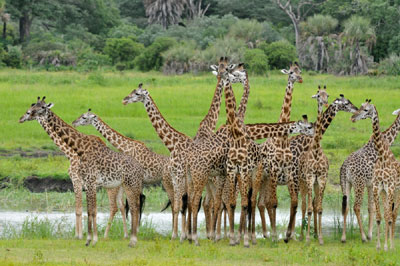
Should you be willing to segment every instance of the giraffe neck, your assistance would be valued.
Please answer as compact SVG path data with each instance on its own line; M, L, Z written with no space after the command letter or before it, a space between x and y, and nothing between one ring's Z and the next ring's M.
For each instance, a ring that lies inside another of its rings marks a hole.
M378 154L378 159L380 159L384 162L385 157L385 153L384 144L382 140L382 134L380 130L380 127L378 113L375 106L374 107L374 112L372 117L373 137L373 141L375 145L375 148Z
M101 117L96 116L93 121L92 124L101 135L105 138L116 148L120 151L124 153L128 153L132 151L132 145L140 147L141 143L124 136L118 132L113 129L100 118Z
M286 136L292 133L296 127L295 122L289 122L285 123L269 123L249 124L245 124L246 132L252 140L265 139L265 138L278 137Z
M338 107L336 105L332 104L330 104L328 108L323 112L320 126L320 132L321 136L326 132L327 128L328 128L335 117L338 111Z
M222 94L223 84L221 80L221 77L218 75L217 87L216 87L212 101L209 110L207 114L201 122L197 133L195 138L196 138L204 131L209 131L214 132L218 119L220 111L221 103L221 98Z
M320 149L320 144L322 137L322 124L323 112L322 105L320 104L318 104L318 114L316 123L315 128L315 132L313 138L312 151L315 153L319 151Z
M227 80L226 78L224 92L225 90L225 104L227 116L227 124L230 127L233 138L236 139L243 137L244 133L242 126L243 123L240 123L240 121L236 115L236 101L232 87L230 82L228 78Z
M64 153L69 160L72 158L75 153L70 147L65 144L51 128L48 123L47 120L41 117L37 119L37 120L42 127L50 137L53 141L56 146Z
M63 120L50 110L48 110L47 122L51 131L53 131L62 141L64 143L69 147L76 152L78 156L82 156L87 150L83 149L88 147L92 145L89 136L83 134L72 127L65 122Z
M394 121L391 126L382 133L383 138L387 141L387 142L390 147L396 138L400 130L400 115L399 113Z
M246 72L246 79L244 87L244 91L238 108L237 115L239 119L243 122L247 108L248 99L250 91L250 87L249 84L247 70Z
M152 124L158 135L170 152L173 151L177 144L191 142L190 138L174 129L165 119L161 113L150 95L149 94L144 103L147 112Z
M288 122L290 121L291 107L292 101L293 87L294 83L289 80L287 85L284 99L281 110L279 121L280 123L284 122Z

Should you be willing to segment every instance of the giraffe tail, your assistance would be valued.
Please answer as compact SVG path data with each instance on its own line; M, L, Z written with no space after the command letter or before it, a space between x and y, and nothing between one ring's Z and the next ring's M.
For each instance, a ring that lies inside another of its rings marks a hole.
M162 212L164 212L170 205L171 207L171 200L168 200L168 201L165 206L161 211Z
M139 208L140 212L139 221L141 221L142 214L144 209L146 197L144 194L140 194L140 210Z
M252 188L251 187L248 193L248 209L247 207L248 220L249 224L251 223L252 215L252 204L251 200L253 191L252 192Z
M347 197L348 196L344 195L342 201L342 215L344 215L346 211L347 207Z
M346 211L347 207L347 177L346 173L347 165L347 159L342 165L340 169L340 183L342 191L343 196L342 201L342 215L344 215Z
M201 208L202 201L202 197L201 196L200 200L197 212L199 212Z
M129 209L129 205L128 200L126 197L125 207L125 211L126 219L128 220Z
M186 192L182 197L182 207L181 212L183 215L186 211L188 204L188 196Z

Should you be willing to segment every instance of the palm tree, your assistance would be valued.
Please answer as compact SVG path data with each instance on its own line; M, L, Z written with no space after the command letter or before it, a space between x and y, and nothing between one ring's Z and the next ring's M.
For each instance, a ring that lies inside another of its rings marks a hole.
M370 25L370 21L368 19L355 15L354 15L344 23L344 37L346 37L346 41L349 45L350 53L350 59L352 63L351 67L350 74L364 74L368 72L367 62L368 56L368 52L365 48L371 50L376 41L376 37L374 28Z
M144 4L146 11L146 17L147 15L150 24L156 23L161 24L165 29L170 25L177 24L180 20L186 4L187 0L144 0Z
M1 20L3 23L3 32L2 36L4 40L6 37L6 33L7 23L9 22L10 18L10 14L6 13L5 10L5 0L0 0L0 16Z
M303 52L299 54L303 57L300 58L304 65L308 65L308 67L312 68L316 71L325 71L327 70L330 58L329 57L328 50L329 40L332 39L331 33L335 30L338 24L337 20L328 15L327 16L321 15L315 15L308 18L306 22L301 23L300 27L302 32L302 48Z

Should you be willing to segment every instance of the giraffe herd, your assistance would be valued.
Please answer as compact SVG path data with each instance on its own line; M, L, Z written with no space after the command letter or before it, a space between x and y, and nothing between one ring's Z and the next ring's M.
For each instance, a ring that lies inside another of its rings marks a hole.
M110 214L104 237L107 238L113 219L119 207L122 215L125 239L128 235L125 209L129 207L132 218L129 246L136 246L141 213L145 198L142 194L143 185L161 182L166 191L172 210L172 239L178 238L178 219L181 212L181 224L180 241L188 240L198 245L198 215L204 190L206 194L203 204L206 220L207 237L215 242L221 239L221 225L223 213L228 214L229 228L229 244L233 246L243 241L245 248L256 243L255 209L257 205L260 213L263 235L267 236L265 208L269 215L272 240L277 241L276 225L277 185L287 185L291 200L289 221L285 238L285 242L295 238L295 225L299 192L301 196L302 219L307 214L306 242L310 242L310 223L313 214L315 232L320 244L323 244L322 228L323 198L328 176L329 162L321 147L322 137L339 111L352 113L351 121L355 122L362 119L372 118L373 134L368 143L345 160L340 170L340 182L343 194L343 229L342 242L346 242L346 219L348 212L351 187L355 190L354 210L358 221L362 240L367 241L362 226L360 210L364 188L368 188L368 205L369 219L368 240L372 239L372 219L375 212L377 225L377 248L380 249L380 196L383 191L385 227L385 249L393 247L394 228L400 200L396 192L400 187L400 165L389 148L400 130L400 109L393 113L398 116L392 126L384 132L380 131L378 114L375 106L368 99L359 109L341 94L329 105L327 89L319 87L316 94L311 97L317 100L317 119L315 123L309 122L306 115L296 123L290 119L294 82L302 83L300 67L295 63L282 72L289 77L278 123L244 124L250 88L249 78L243 64L228 64L227 57L222 57L217 65L210 66L217 77L217 83L210 107L193 138L178 131L167 122L149 93L141 84L121 101L125 105L142 102L154 129L171 154L166 156L154 153L144 143L124 136L112 128L90 109L75 120L71 127L51 110L53 103L45 103L45 97L37 99L20 119L20 123L36 119L53 141L70 161L69 174L74 187L76 207L76 238L83 239L82 212L82 188L86 189L88 219L88 231L86 245L95 245L98 239L96 220L96 187L103 187L107 189L110 205ZM112 150L98 137L81 133L74 127L91 125L119 151ZM216 130L223 92L225 97L226 123ZM242 83L243 94L237 109L232 83ZM240 218L238 230L235 234L235 216L236 202L240 194ZM122 200L125 192L128 206ZM302 226L300 240L304 238ZM261 143L255 140L267 139Z

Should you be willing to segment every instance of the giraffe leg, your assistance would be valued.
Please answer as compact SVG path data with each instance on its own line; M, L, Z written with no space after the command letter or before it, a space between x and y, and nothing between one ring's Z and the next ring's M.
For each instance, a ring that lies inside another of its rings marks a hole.
M296 220L296 216L298 204L298 193L295 182L293 182L293 174L291 173L290 175L288 187L290 196L291 197L290 216L289 223L286 235L285 242L287 243L292 236L294 236L294 232Z
M131 216L131 234L129 243L128 247L135 247L137 242L137 231L139 218L140 200L140 190L132 188L132 187L125 185L124 186L124 190L125 190L130 208Z
M211 227L211 238L215 241L219 240L221 237L221 215L222 195L224 186L224 182L219 182L216 184L215 191L215 195L214 199L212 220ZM215 235L215 231L217 231L217 235Z
M369 241L372 240L373 222L374 215L375 209L373 196L372 185L371 185L367 187L368 193L368 212L369 216L368 232L367 238Z
M322 222L323 204L322 206L323 201L324 191L326 186L327 176L327 175L320 177L318 188L318 201L316 205L317 205L318 215L318 234L319 244L322 245L324 244L323 238L322 227Z
M389 209L391 208L391 206L389 207L389 193L388 192L383 192L382 194L382 198L384 210L385 227L385 231L384 235L385 239L384 246L384 251L387 251L388 249L388 243L389 225L391 228L391 222L390 224L391 216L389 220L389 218L390 213Z
M349 201L351 189L352 185L349 182L345 181L346 183L346 191L342 192L344 193L342 202L342 206L343 224L343 228L341 242L344 243L346 242L346 235L347 221L347 217L349 209Z
M235 184L236 176L233 171L234 167L235 166L231 167L229 164L229 160L227 163L227 178L226 183L227 181L229 200L229 204L227 207L228 211L229 223L229 231L230 245L233 246L236 244L234 232L234 213L236 205L236 201L235 192L236 186Z
M307 207L308 221L307 227L306 242L309 243L310 241L310 232L311 218L313 211L312 195L313 187L313 180L312 176L308 175L307 178L307 199L308 199L307 203L308 209Z
M220 207L217 215L216 224L216 232L215 241L219 241L222 238L221 233L222 216L223 211L224 211L221 205Z
M277 180L276 176L272 175L271 174L270 179L269 178L270 183L268 186L268 191L267 195L269 196L269 202L267 202L267 208L270 220L271 232L271 237L272 241L276 242L277 240L276 221L276 217L277 199L276 188L277 190Z
M267 238L267 231L265 215L265 207L266 189L266 180L264 179L261 185L260 192L260 193L257 206L260 214L261 220L262 229L264 238Z
M208 239L211 239L212 229L211 230L212 222L212 213L211 215L212 209L212 194L211 189L209 186L209 184L207 184L206 187L206 193L205 197L203 201L203 208L205 216L206 230L206 234Z
M301 242L304 238L304 230L306 223L305 217L307 205L306 200L307 194L307 190L306 185L302 182L300 185L300 191L302 202L302 223L300 237ZM306 222L309 223L309 222L310 221Z
M241 219L243 218L241 225L242 229L244 232L244 247L249 247L249 239L246 216L247 216L248 208L248 190L249 192L248 186L249 182L247 181L249 180L247 172L243 171L240 175L240 180L239 185L240 183L241 203Z
M359 185L361 186L354 186L355 198L354 209L355 215L356 215L359 227L362 240L362 242L366 242L366 237L363 228L362 223L361 210L363 197L364 191L364 184Z
M91 184L88 184L87 187L86 195L87 201L88 223L88 231L86 245L88 247L93 238L93 228L94 224L93 221L94 215L94 211L96 207L96 187Z
M380 191L379 191L378 187L374 186L373 189L374 200L375 206L376 217L377 229L377 242L376 249L379 250L380 250L381 246L380 239L380 231L381 215L379 203L379 196Z
M108 222L105 230L104 237L104 238L108 238L109 231L115 215L116 214L118 210L117 203L117 196L119 188L119 187L115 188L105 190L107 191L110 207L110 212ZM122 213L123 217L125 214Z
M393 247L392 238L393 231L392 230L393 220L394 200L394 190L390 188L388 190L387 197L385 205L385 217L386 225L385 232L386 230L385 239L385 251L389 250L388 249L388 238L389 240L389 247L392 251Z
M314 196L312 204L313 204L313 208L314 232L314 238L317 239L318 237L318 211L317 207L318 197L318 187L317 183L314 187L314 191L316 192Z
M123 188L124 187L120 186L118 191L117 198L117 203L119 207L119 211L120 210L123 223L124 236L127 240L128 236L127 222L127 214L125 208L128 206L125 206L123 194ZM140 222L140 217L139 220Z
M224 215L224 238L227 238L228 237L227 228L227 211L226 207L223 211Z
M75 238L80 239L84 238L83 237L83 233L82 216L83 211L82 204L82 181L79 175L78 168L78 161L77 159L75 160L71 160L71 164L68 170L73 186L75 198L75 211L76 217L75 234Z
M173 233L174 223L174 207L173 209L174 203L174 191L173 186L171 181L170 183L170 177L168 173L164 173L163 176L162 180L162 184L164 188L167 193L168 198L171 204L172 222L172 231Z
M194 188L191 192L193 195L192 199L190 203L191 207L190 208L193 216L192 227L193 225L192 234L192 238L195 243L196 246L199 246L199 243L197 233L197 229L198 211L203 189L206 184L205 184L208 180L208 176L199 176L198 180L199 180L203 181L198 183L193 182L194 184ZM193 175L193 180L194 178L197 175Z

